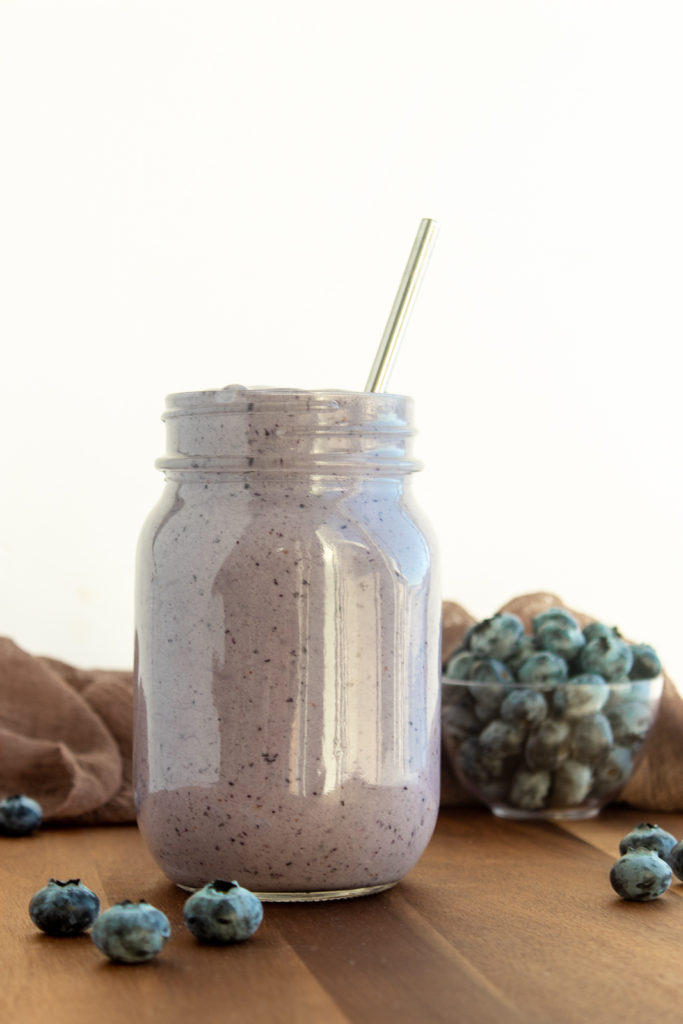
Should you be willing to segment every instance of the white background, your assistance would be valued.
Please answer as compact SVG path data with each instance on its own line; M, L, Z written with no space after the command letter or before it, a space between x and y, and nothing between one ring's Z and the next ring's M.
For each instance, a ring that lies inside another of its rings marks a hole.
M418 223L424 215L438 219L441 233L390 387L413 394L417 402L422 499L441 538L445 594L483 618L515 594L544 589L658 647L673 676L682 681L681 373L683 9L678 2L615 0L420 0L249 0L1 2L0 9L0 334L3 346L0 631L31 650L88 665L128 667L132 660L132 573L137 529L162 487L152 463L164 446L160 413L166 392L234 384L362 389Z

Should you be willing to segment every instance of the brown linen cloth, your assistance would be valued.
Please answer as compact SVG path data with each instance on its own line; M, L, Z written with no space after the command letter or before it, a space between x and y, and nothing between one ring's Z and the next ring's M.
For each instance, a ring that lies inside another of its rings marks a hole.
M82 670L49 658L31 656L8 639L0 638L0 797L22 792L40 801L46 820L76 823L111 823L133 821L135 816L132 789L132 673L124 671ZM670 679L666 677L661 709L644 758L620 798L644 810L683 811L683 700ZM474 618L458 603L443 603L443 661L457 648ZM542 593L518 597L501 609L519 614L529 631L531 617L563 602L555 595ZM442 805L451 805L470 801L445 764L442 773ZM591 617L574 612L584 625Z

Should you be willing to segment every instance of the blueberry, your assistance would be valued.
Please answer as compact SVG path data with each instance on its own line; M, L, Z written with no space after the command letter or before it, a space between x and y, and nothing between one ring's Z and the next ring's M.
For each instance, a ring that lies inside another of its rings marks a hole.
M528 767L535 771L540 770L553 770L570 755L570 727L568 723L558 720L546 719L532 732L527 741L525 748L525 759Z
M444 692L444 699L442 705L442 724L445 732L448 736L461 739L469 735L478 734L482 724L475 714L471 707L459 702L452 702L448 700L448 687Z
M593 773L590 766L572 759L567 759L560 764L556 770L553 784L552 805L559 807L575 807L581 804L589 794L593 781Z
M641 823L621 839L619 846L619 854L625 854L632 848L637 847L651 850L666 860L676 844L676 838L656 824L646 823Z
M535 633L538 633L540 629L550 624L554 626L567 626L571 628L579 628L578 622L574 616L564 608L553 607L539 614L532 619L532 627Z
M605 712L610 722L614 738L619 745L637 749L642 745L652 723L653 719L653 711L649 704L638 700L622 699L609 702Z
M583 630L584 637L587 642L598 637L615 637L620 638L621 634L617 628L609 626L601 622L593 622L586 625Z
M170 936L170 925L166 916L160 911L144 900L137 903L126 900L103 912L96 920L90 933L92 940L99 950L112 960L123 963L139 963L148 961L158 954Z
M585 763L590 763L598 761L607 755L613 746L614 739L609 719L601 713L587 715L578 719L573 730L571 745L573 756L578 760Z
M537 644L543 650L548 651L559 656L567 661L572 661L584 646L585 642L583 634L577 624L573 626L551 622L547 622L538 629L537 636Z
M512 722L495 719L486 725L479 737L480 749L487 755L506 757L518 754L521 750L525 737L525 732L520 726Z
M634 658L631 649L627 643L617 636L597 636L587 642L580 652L578 661L582 671L600 674L608 681L617 680L628 675L632 667Z
M664 893L670 885L672 877L671 867L654 851L641 847L633 847L616 861L610 871L610 883L619 896L627 900L640 901L647 901L655 899Z
M502 661L492 658L482 658L475 661L471 668L470 679L477 682L507 684L514 682L513 676L508 668Z
M500 707L500 715L503 720L515 723L522 726L532 726L538 724L546 718L548 708L546 700L543 694L537 690L523 687L518 687L510 690L504 698Z
M545 805L551 783L551 776L549 770L532 770L522 767L517 770L512 781L509 794L509 799L512 804L522 809L529 810L541 810Z
M485 784L500 780L505 775L505 761L502 756L485 751L481 748L478 738L470 737L462 742L457 753L457 766L464 779L478 785Z
M629 750L621 746L615 746L609 752L604 759L599 762L595 769L594 778L594 787L593 792L595 796L604 797L620 789L631 776L633 769L633 759Z
M672 869L673 872L678 879L683 881L683 841L680 841L671 849L668 855L667 860Z
M586 714L592 714L601 710L608 700L609 694L609 689L605 681L600 675L585 673L571 678L565 683L555 689L552 694L552 704L553 710L569 719L577 719Z
M466 680L471 678L471 672L476 659L475 655L465 651L459 650L452 655L448 662L444 673L447 678L458 680Z
M474 653L483 657L504 660L514 653L524 633L524 628L520 619L512 613L500 613L484 620L471 628L468 634L468 647Z
M551 684L566 680L568 676L568 666L564 659L552 653L543 651L533 655L525 660L518 671L518 680L524 683Z
M654 678L660 674L662 670L662 666L659 658L656 652L651 646L644 644L631 645L631 651L633 655L633 664L629 673L630 678L636 680L641 680Z
M214 880L188 898L183 911L185 924L195 937L204 942L219 944L226 944L247 939L258 929L263 917L263 906L255 895L234 881Z
M513 655L507 658L506 662L509 668L517 675L522 664L533 655L538 653L539 649L535 637L527 635L525 635L521 640Z
M0 835L19 837L30 834L38 828L42 821L42 809L39 803L27 796L18 794L6 798L0 802Z
M81 883L79 878L65 881L50 879L46 886L34 893L29 904L29 914L34 924L45 933L52 936L75 936L80 934L91 926L99 914L100 903L97 895Z

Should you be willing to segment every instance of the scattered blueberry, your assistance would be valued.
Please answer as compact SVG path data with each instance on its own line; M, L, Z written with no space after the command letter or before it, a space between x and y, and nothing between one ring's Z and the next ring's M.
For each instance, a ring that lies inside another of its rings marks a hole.
M28 835L36 830L42 824L42 809L39 803L27 796L20 794L7 797L0 802L0 835L19 837Z
M183 911L185 924L195 937L204 942L219 944L226 944L247 939L257 930L263 918L263 906L255 895L234 881L214 880L188 898Z
M668 855L667 860L673 872L678 879L683 881L683 841L680 841L671 849Z
M75 936L81 934L93 924L99 913L100 903L96 894L81 883L80 879L72 879L65 881L50 879L46 886L36 892L32 897L29 904L29 915L36 926L50 936Z
M647 901L655 899L662 895L671 885L672 870L668 863L652 850L642 847L633 847L616 861L610 871L610 883L619 896L627 900L638 901Z
M138 903L126 900L103 912L96 920L90 933L92 940L99 950L114 961L122 963L142 963L150 960L159 953L170 936L170 925L167 916L143 899Z
M620 854L625 854L633 847L645 848L653 851L666 860L676 844L676 838L657 824L641 823L635 827L632 831L622 838L619 845Z

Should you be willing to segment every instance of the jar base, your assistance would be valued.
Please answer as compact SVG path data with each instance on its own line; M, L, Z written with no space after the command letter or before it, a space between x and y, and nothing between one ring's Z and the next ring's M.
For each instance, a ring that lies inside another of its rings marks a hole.
M388 890L397 884L398 880L377 885L349 889L313 891L269 892L253 890L253 894L258 897L261 902L319 902L348 899L363 896L373 895ZM189 892L196 892L200 888L176 883L179 889Z

